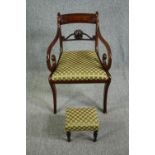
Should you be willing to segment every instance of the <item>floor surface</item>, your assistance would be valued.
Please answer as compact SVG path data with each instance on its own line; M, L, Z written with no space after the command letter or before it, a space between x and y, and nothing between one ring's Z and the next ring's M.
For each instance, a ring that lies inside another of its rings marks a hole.
M27 72L27 155L94 155L128 155L129 151L128 144L128 82L128 71L116 71L118 70L112 72L112 82L109 89L108 104L108 114L102 114L103 92L104 84L71 84L69 85L65 84L57 85L57 99L58 111L55 116L52 111L53 106L53 102L50 87L47 80L48 74L47 72ZM72 140L69 144L66 140L66 136L64 130L64 118L65 108L70 106L74 107L85 106L95 106L100 120L100 128L97 142L94 143L92 140L93 136L92 132L72 132Z

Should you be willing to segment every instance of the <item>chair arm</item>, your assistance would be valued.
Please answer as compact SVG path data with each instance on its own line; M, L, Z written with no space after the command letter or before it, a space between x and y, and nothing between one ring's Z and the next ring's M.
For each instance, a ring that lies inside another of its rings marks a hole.
M111 68L112 60L112 56L111 49L108 43L103 37L101 34L99 28L98 30L98 36L100 40L105 46L107 50L107 55L104 53L102 59L103 63L106 67L107 71L108 70ZM107 56L108 56L108 62L106 63Z
M46 58L47 66L50 72L51 70L51 72L55 69L56 65L56 58L54 54L53 53L51 58L52 62L52 65L50 60L51 52L51 51L54 46L59 38L59 35L60 31L58 27L57 32L53 40L50 44L47 50L47 54Z

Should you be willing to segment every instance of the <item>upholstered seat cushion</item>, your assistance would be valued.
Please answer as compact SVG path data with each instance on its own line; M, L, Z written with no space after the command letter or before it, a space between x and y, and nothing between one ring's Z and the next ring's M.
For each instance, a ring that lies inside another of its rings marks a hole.
M87 130L94 131L98 131L99 127L99 118L98 120L96 109L93 107L85 107L81 108L68 108L66 109L65 120L65 131L89 131Z
M103 68L95 51L64 51L61 57L57 67L53 74L52 73L51 79L54 81L72 81L93 80L106 80L108 79L108 75L107 74L103 69Z

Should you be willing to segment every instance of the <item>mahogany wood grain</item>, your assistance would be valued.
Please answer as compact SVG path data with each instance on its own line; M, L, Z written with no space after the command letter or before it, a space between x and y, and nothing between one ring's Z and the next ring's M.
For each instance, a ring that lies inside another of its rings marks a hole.
M60 22L61 26L62 24L77 23L88 23L95 24L96 22L96 18L97 20L96 15L97 14L83 13L74 13L72 14L66 14L60 15Z

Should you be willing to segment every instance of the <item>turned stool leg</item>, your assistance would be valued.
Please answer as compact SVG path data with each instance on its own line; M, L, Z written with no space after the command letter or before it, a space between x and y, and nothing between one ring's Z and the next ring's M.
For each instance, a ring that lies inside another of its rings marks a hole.
M71 140L71 132L69 131L66 132L67 137L67 141L70 142Z
M98 131L94 131L94 142L96 142L98 133Z

